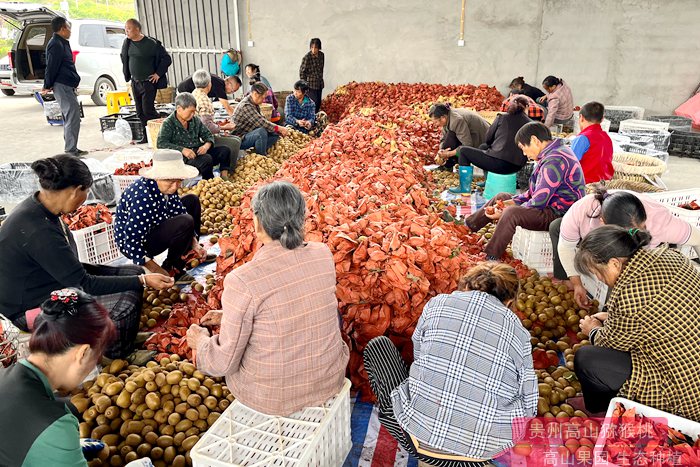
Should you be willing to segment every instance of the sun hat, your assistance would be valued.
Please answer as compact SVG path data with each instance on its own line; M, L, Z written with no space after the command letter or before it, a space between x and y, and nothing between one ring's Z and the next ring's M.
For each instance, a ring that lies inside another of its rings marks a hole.
M199 170L195 167L190 166L185 164L183 160L183 156L179 151L167 149L155 151L152 158L153 166L140 169L139 174L142 177L156 180L173 179L183 180L193 178L199 176Z

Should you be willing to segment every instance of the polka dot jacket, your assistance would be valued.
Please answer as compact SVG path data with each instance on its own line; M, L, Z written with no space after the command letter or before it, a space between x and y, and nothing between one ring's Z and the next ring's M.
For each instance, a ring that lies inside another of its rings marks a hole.
M145 245L148 234L163 221L181 214L186 214L186 210L181 201L180 197L176 195L167 196L161 193L155 180L140 178L129 186L122 195L118 204L114 223L115 239L120 250L124 255L138 265L144 265L146 254Z

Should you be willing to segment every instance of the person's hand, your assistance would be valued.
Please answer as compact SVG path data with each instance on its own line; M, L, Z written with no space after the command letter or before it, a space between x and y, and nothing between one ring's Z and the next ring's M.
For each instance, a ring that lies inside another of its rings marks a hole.
M200 320L200 325L209 327L216 326L220 326L222 321L223 311L221 310L209 310Z
M153 73L153 74L149 76L149 81L154 84L157 83L160 78L160 77L157 73Z
M280 135L285 137L289 135L290 134L290 130L287 128L282 126L278 126L278 131Z
M144 266L146 270L147 270L151 273L156 273L161 274L167 276L169 275L167 271L165 270L153 260L149 260Z
M587 316L580 320L579 324L581 332L587 336L590 336L591 331L596 328L602 327L601 321L594 317L590 316Z
M195 324L191 324L187 331L186 336L187 342L190 348L191 349L196 351L200 342L210 337L209 331L205 328L201 326Z
M168 275L161 274L157 273L153 273L149 274L145 274L144 279L146 286L158 290L163 290L172 287L174 284L174 279Z
M546 102L547 98L546 94L545 96L543 96L537 99L537 102L542 104L542 103Z
M53 91L53 88L42 88L40 92L41 95L45 95Z
M212 146L210 142L208 142L204 144L197 149L197 154L199 155L203 155L207 153L207 152L210 148Z
M236 125L234 123L230 122L223 125L221 127L222 130L227 130L231 131L235 129Z
M600 321L601 323L608 319L608 312L599 312L593 315L592 316L592 317Z
M189 148L183 148L182 153L184 157L191 160L195 158L196 158L196 153L192 150Z
M579 307L586 310L590 308L590 301L588 298L586 289L581 285L574 285L574 298L576 302Z

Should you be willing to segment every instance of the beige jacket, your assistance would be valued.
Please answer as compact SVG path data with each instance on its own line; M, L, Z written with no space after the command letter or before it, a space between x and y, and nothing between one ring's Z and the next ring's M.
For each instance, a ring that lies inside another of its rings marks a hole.
M461 145L477 148L486 141L486 134L490 126L488 122L476 112L466 109L456 108L458 109L450 109L447 125L442 129L441 149L457 149L455 148L447 148L443 146L447 135L449 131L454 132Z

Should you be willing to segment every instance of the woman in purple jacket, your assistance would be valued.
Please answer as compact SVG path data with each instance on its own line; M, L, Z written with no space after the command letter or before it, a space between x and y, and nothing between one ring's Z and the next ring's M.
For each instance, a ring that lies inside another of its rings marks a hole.
M492 198L487 204L465 220L465 224L473 231L477 231L492 221L498 221L497 227L485 250L490 261L501 257L514 235L517 225L528 230L547 231L550 223L565 214L569 207L585 195L585 182L583 172L578 160L572 151L559 139L552 139L551 132L543 123L532 122L522 126L515 137L517 145L530 160L537 161L537 165L530 178L528 190L521 195L513 196L508 193L500 193ZM496 205L497 201L502 201L505 207L499 210Z

